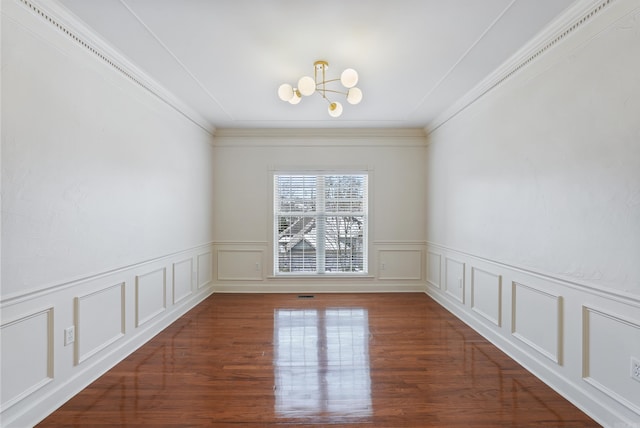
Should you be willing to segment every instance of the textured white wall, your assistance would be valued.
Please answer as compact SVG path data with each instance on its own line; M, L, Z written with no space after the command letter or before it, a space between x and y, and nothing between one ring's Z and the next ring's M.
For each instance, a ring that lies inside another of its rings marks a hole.
M423 136L414 133L409 137L379 131L380 136L362 137L346 132L340 135L330 132L323 136L305 137L305 131L273 138L266 129L263 136L217 137L215 153L215 199L217 204L214 222L216 241L267 241L272 233L272 225L266 220L270 211L269 198L272 185L269 180L269 169L274 168L358 168L371 169L370 190L370 209L373 221L370 225L371 239L387 241L424 241L424 217L425 213L424 174L425 149Z
M430 134L427 169L428 197L427 235L429 241L478 256L599 287L640 294L640 138L640 18L637 11L619 19L606 16L618 12L613 8L596 21L567 39ZM627 0L617 10L634 5Z
M392 289L397 290L403 286L399 280L412 283L416 290L422 290L423 250L425 239L425 141L423 130L323 130L254 130L250 131L220 131L215 138L214 194L216 205L214 221L214 236L219 249L217 272L225 290L275 290L273 277L273 252L271 248L273 240L272 209L272 173L277 170L294 171L319 169L343 171L369 170L369 278L354 281L366 291L372 291L371 285L379 279L387 282ZM317 277L291 283L287 291L298 291L303 287L309 287ZM405 254L408 249L414 257L410 271L404 268L407 262L398 260L396 254ZM326 282L315 290L327 290L333 286L354 291L343 283L339 286L333 283ZM383 273L377 272L383 264L387 270ZM251 281L251 288L241 282Z
M573 16L563 29L547 33L548 37L504 70L515 73L478 98L468 94L469 105L429 134L427 153L427 293L604 426L636 426L640 416L640 384L630 376L631 362L640 358L640 144L640 1L617 0L609 2L581 2L582 12ZM552 46L538 55L540 46ZM565 34L552 43L557 34Z
M183 250L212 241L212 136L77 44L70 43L62 33L37 22L37 17L29 16L13 1L2 7L23 21L2 20L2 295L6 296L48 286ZM38 29L35 33L27 29L31 25Z
M2 5L2 50L1 239L2 251L0 299L1 426L33 426L62 403L212 293L213 146L212 135L110 65L54 25L64 21L54 13L45 18L18 0L3 0ZM64 329L76 327L73 344L63 340ZM79 35L73 21L64 29ZM93 40L81 39L94 47Z

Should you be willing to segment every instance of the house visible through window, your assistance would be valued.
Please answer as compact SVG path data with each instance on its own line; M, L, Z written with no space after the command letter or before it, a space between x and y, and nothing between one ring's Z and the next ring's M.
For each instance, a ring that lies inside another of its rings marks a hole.
M366 174L339 174L285 175L277 174L274 178L274 188L275 274L295 273L300 274L351 273L367 273L367 188L368 178Z

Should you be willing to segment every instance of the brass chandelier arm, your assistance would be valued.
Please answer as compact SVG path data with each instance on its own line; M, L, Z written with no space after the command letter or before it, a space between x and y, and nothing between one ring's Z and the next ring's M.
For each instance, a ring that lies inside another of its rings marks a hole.
M306 76L299 78L297 88L287 83L282 84L278 89L278 95L281 100L294 104L298 104L301 100L303 96L311 96L315 91L330 104L328 110L330 116L335 117L339 117L342 113L343 108L341 103L336 101L331 101L327 96L327 92L330 94L339 94L345 96L350 104L359 104L362 98L362 91L354 86L358 83L358 75L356 71L350 68L345 69L339 78L326 80L326 73L329 65L327 61L319 60L314 63L314 71L313 78ZM340 82L348 90L344 91L333 89L327 89L327 85L335 82Z
M345 95L345 96L348 95L348 92L344 92L335 90L325 89L321 89L323 90L318 90L320 93L320 91L327 92L335 93Z
M323 84L339 81L341 80L338 78L334 78L336 79L325 80L318 82L316 82L318 85Z
M324 98L328 100L325 94L327 92L328 92L345 95L346 97L348 94L348 92L329 89L326 88L326 84L333 82L341 81L339 80L341 79L337 78L336 79L324 80L324 79L320 82L316 82L316 92L317 92Z

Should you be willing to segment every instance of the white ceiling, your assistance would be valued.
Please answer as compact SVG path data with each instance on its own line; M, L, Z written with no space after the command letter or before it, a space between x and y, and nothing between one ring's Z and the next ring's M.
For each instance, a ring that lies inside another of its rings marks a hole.
M287 0L57 0L111 46L185 104L202 116L209 126L219 128L407 128L424 127L505 61L571 4L574 0L328 0L321 1ZM281 83L295 84L302 75L313 75L313 62L319 58L329 62L329 78L338 77L344 68L354 68L359 72L363 101L355 107L338 98L344 105L344 115L335 119L328 116L326 101L316 94L294 106L280 100L276 92Z

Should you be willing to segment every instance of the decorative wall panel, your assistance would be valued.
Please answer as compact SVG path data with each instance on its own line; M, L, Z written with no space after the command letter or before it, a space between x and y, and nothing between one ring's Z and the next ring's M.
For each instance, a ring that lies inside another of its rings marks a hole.
M465 263L447 257L445 260L445 292L461 303L464 303L465 289Z
M53 380L53 308L48 308L3 324L0 330L1 344L0 352L1 358L1 378L0 383L1 397L0 410L5 410Z
M422 251L410 249L395 249L393 250L380 250L378 254L379 266L378 278L382 280L422 280Z
M198 289L199 289L211 283L212 279L212 255L211 251L203 254L199 254L197 257L197 285Z
M520 340L556 363L561 364L562 324L562 298L535 288L515 282L512 282L512 334Z
M441 256L442 255L428 251L427 256L427 278L429 283L433 286L439 288L441 287Z
M191 258L173 264L173 304L176 304L193 293L192 288L192 279L193 259Z
M136 328L142 325L164 311L166 308L166 269L162 268L136 277Z
M583 378L590 384L633 411L640 416L640 381L633 378L632 367L633 361L640 365L640 320L631 320L599 310L583 306Z
M252 281L259 281L263 279L262 269L263 263L263 251L258 250L238 249L220 249L217 253L217 266L218 280L222 281L229 280L235 281L239 280Z
M501 326L502 276L485 271L476 267L471 267L471 306L472 310L491 322L497 326Z
M119 283L86 295L75 297L75 318L76 339L75 344L76 364L80 364L95 354L99 352L117 340L125 334L125 283Z

